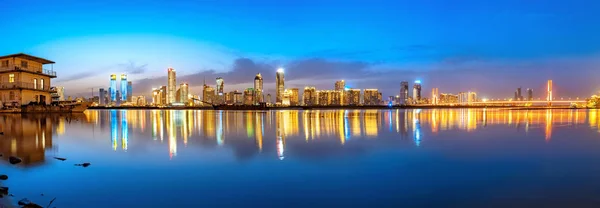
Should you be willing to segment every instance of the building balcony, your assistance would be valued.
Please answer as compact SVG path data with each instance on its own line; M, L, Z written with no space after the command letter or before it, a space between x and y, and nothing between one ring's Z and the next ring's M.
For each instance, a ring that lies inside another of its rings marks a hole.
M50 92L50 87L49 85L45 85L42 87L41 85L28 82L15 82L9 83L11 82L7 82L5 83L0 83L0 90L11 89L22 89L37 90L46 92Z
M56 72L53 70L46 69L34 67L28 66L30 67L25 68L20 66L14 65L9 65L7 66L0 66L0 72L12 72L10 71L19 72L27 72L35 74L40 74L48 76L52 78L56 78Z

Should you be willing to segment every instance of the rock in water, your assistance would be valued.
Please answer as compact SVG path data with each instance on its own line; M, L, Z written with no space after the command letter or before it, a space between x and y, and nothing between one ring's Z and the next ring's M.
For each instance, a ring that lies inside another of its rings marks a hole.
M22 159L12 156L9 157L9 162L14 165L15 164L21 163L23 161L21 160Z
M7 180L8 178L8 176L6 175L0 175L0 180Z
M18 201L18 205L24 208L43 208L43 207L37 204L36 204L25 198Z
M0 193L5 195L9 193L8 192L9 188L7 187L0 187Z
M67 158L54 157L54 159L61 160L61 161L65 161L66 159Z
M86 162L86 163L79 164L75 164L75 166L80 166L87 167L91 165L91 164Z

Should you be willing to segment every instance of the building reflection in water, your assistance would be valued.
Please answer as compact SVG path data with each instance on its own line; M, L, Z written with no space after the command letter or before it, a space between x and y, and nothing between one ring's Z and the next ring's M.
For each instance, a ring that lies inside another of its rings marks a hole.
M147 123L152 130L148 133L153 139L162 141L166 132L169 156L173 157L177 155L179 141L184 147L190 144L213 145L217 147L230 147L252 139L255 152L260 153L267 149L276 151L278 158L283 159L287 141L300 139L305 143L312 143L321 140L334 141L342 146L355 139L399 138L412 140L416 146L422 145L421 141L430 133L440 135L446 131L457 130L468 132L476 131L492 125L505 125L519 129L523 128L525 133L539 132L544 135L544 140L550 141L553 131L561 126L588 124L597 131L600 126L599 110L513 110L491 109L452 109L410 110L397 109L393 110L325 110L303 111L292 110L274 111L212 111L208 110L170 111L153 110L149 111L96 111L86 112L88 122L100 124L110 123L112 148L116 151L119 138L123 150L128 150L129 135L133 131L137 134L145 130ZM64 124L59 123L57 132L64 132ZM390 137L390 133L400 137Z

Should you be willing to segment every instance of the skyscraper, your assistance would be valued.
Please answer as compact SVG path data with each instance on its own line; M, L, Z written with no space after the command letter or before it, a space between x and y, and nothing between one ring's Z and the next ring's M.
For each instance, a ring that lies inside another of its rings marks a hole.
M421 99L421 82L420 80L416 80L414 83L413 88L413 102L418 103Z
M364 105L380 105L381 101L380 96L379 98L379 93L378 89L365 89L364 92Z
M345 88L345 81L343 80L338 80L340 81L336 81L335 84L335 90L338 91L343 91Z
M263 79L261 74L259 73L255 76L254 83L254 90L255 90L254 94L255 98L254 99L254 103L257 104L263 102Z
M521 101L523 100L521 88L520 86L519 88L517 88L515 92L515 96L514 100L517 101Z
M337 105L342 105L347 104L343 101L345 101L344 95L346 94L345 89L345 80L340 80L335 82L334 90L339 92L339 96L335 96L333 103Z
M290 98L290 105L293 106L298 106L299 104L299 89L297 88L292 88L288 90Z
M104 88L100 88L99 91L99 105L104 106L106 103L105 104L106 100L106 90L105 92Z
M187 83L181 83L180 86L179 91L180 89L180 95L179 99L181 103L187 104L188 102L188 92L189 88Z
M312 106L317 104L317 96L315 87L308 87L308 86L304 88L303 95L303 101L305 106Z
M211 87L205 84L203 87L203 94L202 101L207 102L205 103L210 103L214 104L214 100L215 92L214 88Z
M533 99L533 90L530 88L528 88L527 91L527 99L528 101L532 101Z
M281 105L283 100L284 86L284 72L283 68L279 68L277 71L276 76L276 105Z
M128 92L127 85L127 75L123 73L120 78L121 78L120 86L121 100L122 102L126 102L128 100L127 97L128 97L127 92Z
M438 88L432 88L431 104L435 105L439 104L439 95Z
M400 85L400 95L399 93L400 104L408 104L409 92L409 85L407 81L402 81Z
M225 87L225 83L221 77L217 77L217 88L216 86L217 92L216 90L217 96L216 103L219 104L223 104L223 91Z
M267 104L271 104L272 102L272 98L271 94L267 94L266 99Z
M128 81L127 84L127 101L129 102L133 102L132 87L132 81Z
M552 85L552 80L548 80L547 83L547 101L551 101L553 100Z
M167 97L167 101L166 103L167 105L175 102L176 100L175 95L176 97L176 73L175 69L171 68L168 68L168 74Z
M348 99L347 97L348 103L347 101L348 105L350 105L356 106L360 105L360 96L361 92L360 89L348 89L346 95L347 93Z
M110 96L110 101L112 102L116 102L116 98L117 82L116 84L117 75L115 74L111 74L110 77L110 86L109 90Z
M163 105L167 105L170 103L167 103L167 99L168 95L167 97L168 90L167 86L161 86L159 93L160 98L162 106Z

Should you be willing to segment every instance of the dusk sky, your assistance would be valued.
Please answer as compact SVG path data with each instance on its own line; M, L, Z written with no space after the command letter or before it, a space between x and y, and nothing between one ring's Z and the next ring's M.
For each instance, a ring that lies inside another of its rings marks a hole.
M58 75L52 84L65 87L67 96L89 96L100 87L108 88L110 73L127 73L133 82L134 95L149 94L152 88L167 84L167 67L174 67L177 72L177 81L191 84L191 93L200 95L203 79L214 86L216 77L224 77L226 92L251 87L255 73L263 73L266 92L274 95L276 67L285 67L285 88L315 86L319 89L333 89L335 80L344 79L351 88L379 88L385 97L398 94L401 81L422 80L424 96L429 97L432 87L438 87L440 93L457 93L461 91L476 91L481 98L510 98L517 87L534 88L534 98L544 97L545 80L554 79L556 97L587 97L600 92L600 1L505 0L493 1L469 0L462 1L340 0L314 0L292 1L270 0L225 0L173 1L105 0L96 2L55 0L51 1L1 0L0 5L0 55L22 52L56 61L54 68Z

